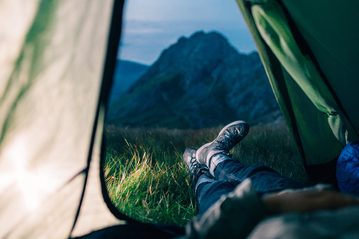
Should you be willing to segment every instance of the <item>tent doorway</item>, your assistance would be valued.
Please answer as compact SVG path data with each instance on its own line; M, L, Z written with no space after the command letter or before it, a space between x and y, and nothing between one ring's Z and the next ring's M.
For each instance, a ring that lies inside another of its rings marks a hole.
M305 180L305 173L292 139L286 127L274 97L257 53L241 18L235 2L217 5L214 1L210 7L197 8L199 3L188 1L165 1L147 6L144 1L129 1L126 10L122 42L106 117L104 160L103 170L108 194L112 205L119 210L120 217L127 220L137 220L143 222L184 225L195 215L196 207L186 167L182 161L182 153L187 146L198 147L213 138L221 127L229 122L240 119L248 121L253 127L253 133L233 153L245 163L261 162L277 169L287 175ZM269 150L267 146L270 140L279 146L275 150ZM189 9L198 9L194 15L187 13ZM139 8L141 4L146 5L146 10ZM169 11L162 16L163 11Z

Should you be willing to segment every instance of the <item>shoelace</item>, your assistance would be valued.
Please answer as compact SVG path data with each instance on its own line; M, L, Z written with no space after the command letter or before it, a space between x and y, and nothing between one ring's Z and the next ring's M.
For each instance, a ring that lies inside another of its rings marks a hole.
M191 156L190 163L190 171L192 178L192 182L195 182L199 176L199 175L204 174L208 176L212 177L209 172L209 169L204 165L199 162L195 157Z

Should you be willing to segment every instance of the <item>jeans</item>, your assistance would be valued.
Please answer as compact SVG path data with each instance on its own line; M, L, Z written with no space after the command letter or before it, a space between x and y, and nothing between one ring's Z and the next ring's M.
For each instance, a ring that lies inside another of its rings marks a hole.
M198 208L198 215L201 215L207 211L221 196L229 193L234 190L236 186L249 177L251 179L253 188L257 191L260 196L269 193L278 192L287 189L296 189L305 187L309 185L301 183L280 175L279 173L268 167L256 165L246 166L240 163L239 161L228 158L216 166L213 177L209 177L203 174L198 179L198 183L196 189L196 196Z

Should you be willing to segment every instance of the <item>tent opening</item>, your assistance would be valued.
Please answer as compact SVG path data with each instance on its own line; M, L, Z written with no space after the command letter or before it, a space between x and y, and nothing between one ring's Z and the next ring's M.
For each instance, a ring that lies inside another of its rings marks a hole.
M283 120L257 52L235 2L221 3L202 1L170 1L164 0L149 4L148 1L132 0L127 2L123 30L113 87L111 92L104 132L106 145L103 169L108 194L112 203L118 210L120 217L127 220L166 224L185 224L197 213L187 169L182 159L182 153L186 147L199 147L213 138L221 127L232 121L244 120L252 125L251 134L232 153L244 163L260 162L275 168L284 174L299 179L305 180L305 173L297 150ZM268 144L273 145L268 150Z

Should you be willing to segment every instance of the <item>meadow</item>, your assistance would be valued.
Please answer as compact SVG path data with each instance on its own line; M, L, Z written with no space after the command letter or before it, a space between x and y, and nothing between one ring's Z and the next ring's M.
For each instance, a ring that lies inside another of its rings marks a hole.
M165 129L117 128L109 125L106 129L106 137L107 145L106 154L105 175L109 194L113 202L120 211L133 218L145 222L152 222L166 224L177 224L184 225L195 215L196 207L186 166L182 160L183 151L187 147L197 148L203 144L213 140L222 127L195 130ZM232 156L245 164L260 163L271 167L286 176L299 180L306 180L305 172L300 158L292 138L284 123L274 123L251 127L250 131L246 138L232 150Z

